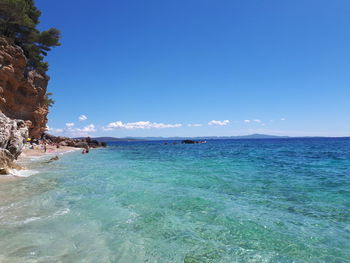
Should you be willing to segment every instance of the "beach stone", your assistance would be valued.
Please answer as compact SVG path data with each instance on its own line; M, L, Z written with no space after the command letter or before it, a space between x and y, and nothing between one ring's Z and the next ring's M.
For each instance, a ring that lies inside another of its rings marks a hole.
M2 113L0 111L0 148L8 150L14 157L16 159L21 153L24 146L25 141L28 136L28 128L23 120L13 120L7 117Z
M14 157L8 150L0 148L0 174L5 175L9 173L8 170L9 168L13 168L14 166L13 162L15 159Z
M24 147L25 141L28 136L28 128L23 120L14 120L9 118L4 114L0 111L0 168L10 168L14 166L13 162L21 153Z
M0 168L0 175L8 175L9 173L8 169L4 168Z

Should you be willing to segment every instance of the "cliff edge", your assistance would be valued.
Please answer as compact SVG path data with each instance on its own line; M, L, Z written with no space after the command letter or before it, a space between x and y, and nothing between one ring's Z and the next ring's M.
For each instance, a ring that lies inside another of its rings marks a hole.
M21 48L11 43L10 40L0 37L0 111L8 117L12 119L19 119L25 122L29 130L29 137L35 138L39 138L46 129L48 109L48 106L46 92L49 78L45 73L38 70L32 69L28 66L28 62Z
M39 138L46 129L48 109L48 106L46 93L49 77L44 73L29 67L29 64L21 48L13 44L6 38L0 37L0 174L7 174L9 168L17 168L14 162L21 153L24 146L25 141L28 137Z

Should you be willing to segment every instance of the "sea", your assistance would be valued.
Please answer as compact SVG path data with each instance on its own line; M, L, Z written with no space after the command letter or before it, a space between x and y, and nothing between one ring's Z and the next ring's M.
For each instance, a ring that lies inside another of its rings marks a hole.
M49 162L44 158L33 159L27 165L32 175L19 180L0 183L0 263L74 263L81 262L160 263L181 262L190 263L279 262L283 263L312 262L339 263L350 262L350 138L292 138L281 139L210 140L203 144L182 144L178 141L110 142L107 148L91 150L89 154L74 152L61 155L58 161Z

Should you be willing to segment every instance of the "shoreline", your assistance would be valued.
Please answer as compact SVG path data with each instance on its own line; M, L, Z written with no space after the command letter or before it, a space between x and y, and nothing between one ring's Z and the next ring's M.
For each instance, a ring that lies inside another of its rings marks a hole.
M42 149L24 149L16 161L16 163L22 169L12 169L12 170L20 172L21 171L29 171L29 169L27 169L25 164L28 163L33 162L33 158L42 158L47 157L48 160L53 157L65 154L71 152L80 151L83 149L81 148L66 146L60 146L60 148L53 147L48 145L46 153L45 151L44 153ZM14 173L15 174L4 175L0 175L0 183L8 182L23 179L29 176L19 176Z
M67 146L60 146L60 148L57 148L52 146L48 146L46 152L42 152L44 151L41 149L24 149L18 158L17 161L24 161L32 157L36 157L51 156L62 154L73 151L81 150L82 148L73 147Z

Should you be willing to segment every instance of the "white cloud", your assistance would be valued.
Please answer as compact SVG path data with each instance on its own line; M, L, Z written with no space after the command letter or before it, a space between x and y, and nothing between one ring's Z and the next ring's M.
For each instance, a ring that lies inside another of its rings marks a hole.
M279 119L282 121L283 121L287 120L284 118Z
M88 119L86 115L80 115L78 119L80 120L78 121L84 121Z
M52 128L48 126L46 126L48 132L55 133L53 134L61 133L65 130L57 128Z
M259 119L257 119L251 120L247 119L243 121L246 123L250 123L254 122L258 123L262 123L263 122Z
M47 127L47 131L52 133L55 134L62 134L62 132L64 136L75 137L91 136L90 135L90 134L96 132L96 128L94 124L90 124L82 128L77 128L74 123L66 123L65 126L67 126L63 129L52 128L48 126Z
M225 126L231 122L228 120L221 121L215 120L213 120L211 121L207 124L211 126L214 125Z
M81 128L79 128L74 129L78 132L86 133L95 132L96 132L95 125L93 124L89 124L91 125L88 125L80 129Z
M200 127L203 125L201 124L188 124L188 127Z
M168 124L158 123L147 121L143 121L128 123L124 123L120 121L115 122L109 123L106 127L102 128L107 131L117 129L146 129L157 128L155 129L164 128L177 128L182 126L182 124Z
M96 132L96 129L94 124L90 124L82 128L77 128L73 126L67 126L67 124L66 123L67 128L64 130L68 135L73 137L84 136L89 136L91 133Z

